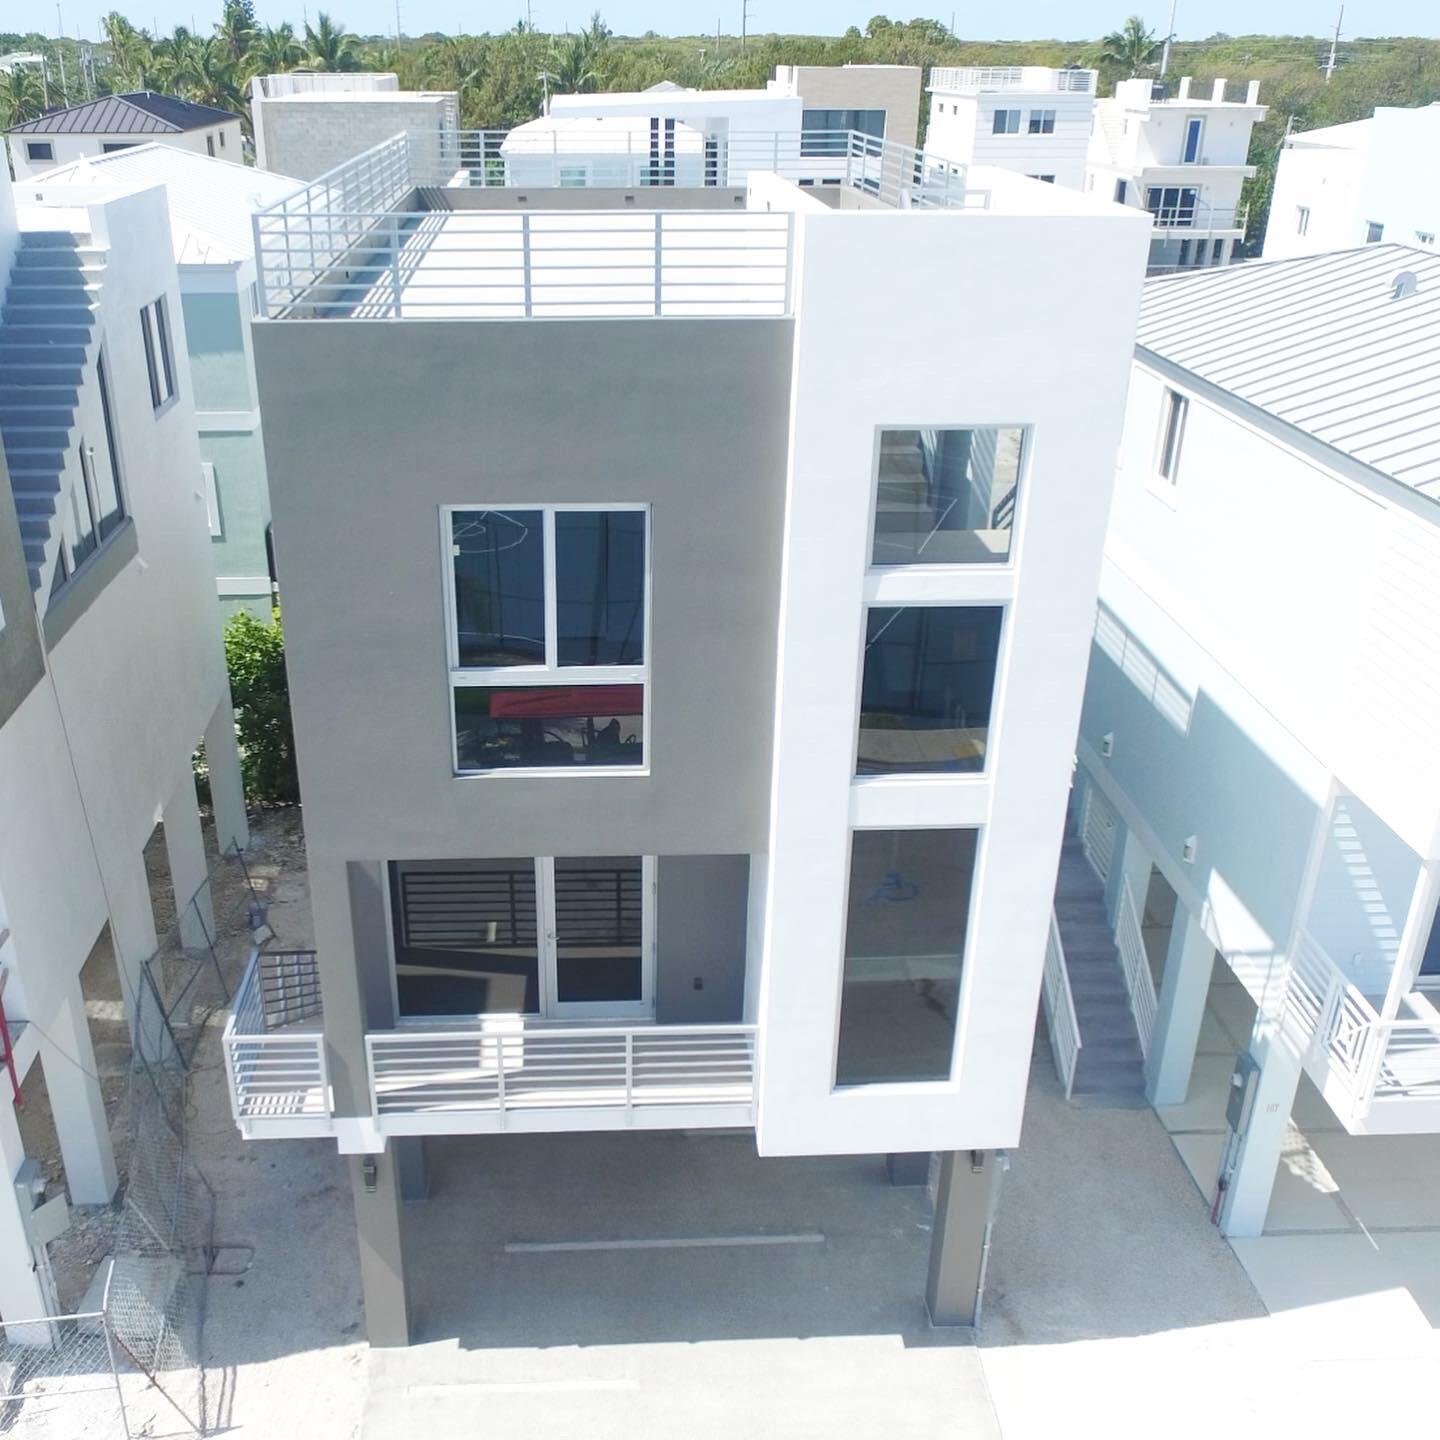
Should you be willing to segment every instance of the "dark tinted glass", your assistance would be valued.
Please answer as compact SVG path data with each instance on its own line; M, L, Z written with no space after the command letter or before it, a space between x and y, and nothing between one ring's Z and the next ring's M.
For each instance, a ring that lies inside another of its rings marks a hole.
M871 608L868 616L857 760L857 774L948 772L972 772L984 769L1002 615L1000 607L939 607Z
M454 701L458 767L461 771L538 767L605 766L637 766L643 763L643 685L587 685L531 687L455 687Z
M639 857L611 858L560 857L554 860L557 1000L561 1003L638 1002L642 997L642 862Z
M950 1074L977 836L974 830L855 831L853 833L843 982L835 1078L837 1085L946 1080Z
M545 656L543 521L541 511L476 511L454 511L451 518L458 662L461 667L544 664Z
M995 563L1008 558L1018 495L1023 433L1019 428L982 427L963 429L898 430L882 431L872 561L876 565Z
M646 515L639 511L590 512L560 511L555 515L558 658L559 665L640 664L643 660Z

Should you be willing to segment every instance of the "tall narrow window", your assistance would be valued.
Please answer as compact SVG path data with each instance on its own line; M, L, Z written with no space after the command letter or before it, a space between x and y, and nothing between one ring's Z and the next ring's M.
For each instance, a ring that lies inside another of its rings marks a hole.
M1024 433L1019 427L976 427L970 428L881 431L871 563L878 566L997 563L1009 558L1018 500Z
M447 512L452 612L451 672L457 772L566 766L637 767L645 762L647 512L640 506L597 508L559 507L507 510L455 510Z
M1310 208L1303 206L1296 206L1296 233L1302 237L1308 234L1308 229L1310 221Z
M1203 118L1193 117L1187 120L1183 150L1183 163L1190 164L1197 163L1200 158L1200 150L1203 132Z
M843 975L835 1070L836 1086L949 1080L951 1071L978 835L974 829L857 830L852 836Z
M1160 478L1172 484L1177 482L1185 426L1188 410L1188 398L1175 391L1166 389L1165 395L1157 468Z
M126 514L125 509L120 462L113 421L106 363L103 355L97 360L97 379L106 443L105 464L96 465L97 487L100 498L100 534L102 539L114 531Z
M171 343L165 299L163 295L141 309L141 327L153 409L158 410L173 398L175 390Z
M857 775L975 772L984 769L1003 615L999 606L948 606L938 607L871 608L868 613L857 748Z

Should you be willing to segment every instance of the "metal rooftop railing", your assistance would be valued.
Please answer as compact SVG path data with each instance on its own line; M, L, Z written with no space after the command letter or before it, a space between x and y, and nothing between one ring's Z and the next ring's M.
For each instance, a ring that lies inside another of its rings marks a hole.
M627 205L639 191L742 190L751 175L776 174L863 207L946 209L987 207L988 192L967 189L962 167L926 161L923 151L852 132L750 132L709 140L685 126L655 150L629 126L608 135L569 134L545 144L546 131L473 131L415 138L397 134L254 215L259 313L270 318L499 318L574 315L782 315L790 312L791 214L711 205L645 208L607 207L497 208L489 202L464 202L458 191L504 187L515 191L584 188L624 191Z

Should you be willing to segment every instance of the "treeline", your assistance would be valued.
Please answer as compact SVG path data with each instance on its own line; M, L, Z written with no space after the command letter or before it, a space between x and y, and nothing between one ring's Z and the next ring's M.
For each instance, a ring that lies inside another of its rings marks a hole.
M503 34L362 38L322 11L313 24L264 26L255 21L251 0L228 0L209 35L179 27L171 35L153 35L116 12L106 17L104 43L0 33L0 52L42 53L46 66L16 65L0 76L0 123L7 125L94 95L148 86L239 113L248 128L247 93L250 76L298 69L395 71L403 87L456 90L465 128L505 128L538 115L546 92L639 90L664 79L695 88L761 88L777 64L897 63L919 65L1093 65L1101 70L1103 90L1130 74L1157 74L1162 46L1138 16L1104 38L991 43L959 40L936 20L893 21L881 15L839 37L762 35L742 44L735 36L614 36L597 11L582 33L554 35L534 31L522 21ZM1189 74L1201 88L1220 75L1237 82L1257 80L1269 116L1254 132L1250 158L1260 171L1249 187L1253 239L1261 236L1275 163L1287 125L1299 130L1361 118L1378 105L1416 106L1440 99L1440 41L1414 38L1355 40L1341 44L1335 73L1327 80L1328 40L1316 37L1215 35L1204 41L1175 42L1169 60L1170 77Z

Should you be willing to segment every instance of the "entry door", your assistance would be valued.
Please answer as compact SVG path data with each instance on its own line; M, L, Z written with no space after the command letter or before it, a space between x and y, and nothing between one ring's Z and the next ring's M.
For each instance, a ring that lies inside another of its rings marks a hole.
M544 857L536 862L545 919L541 1003L543 1013L553 1018L643 1018L653 1015L653 857Z

